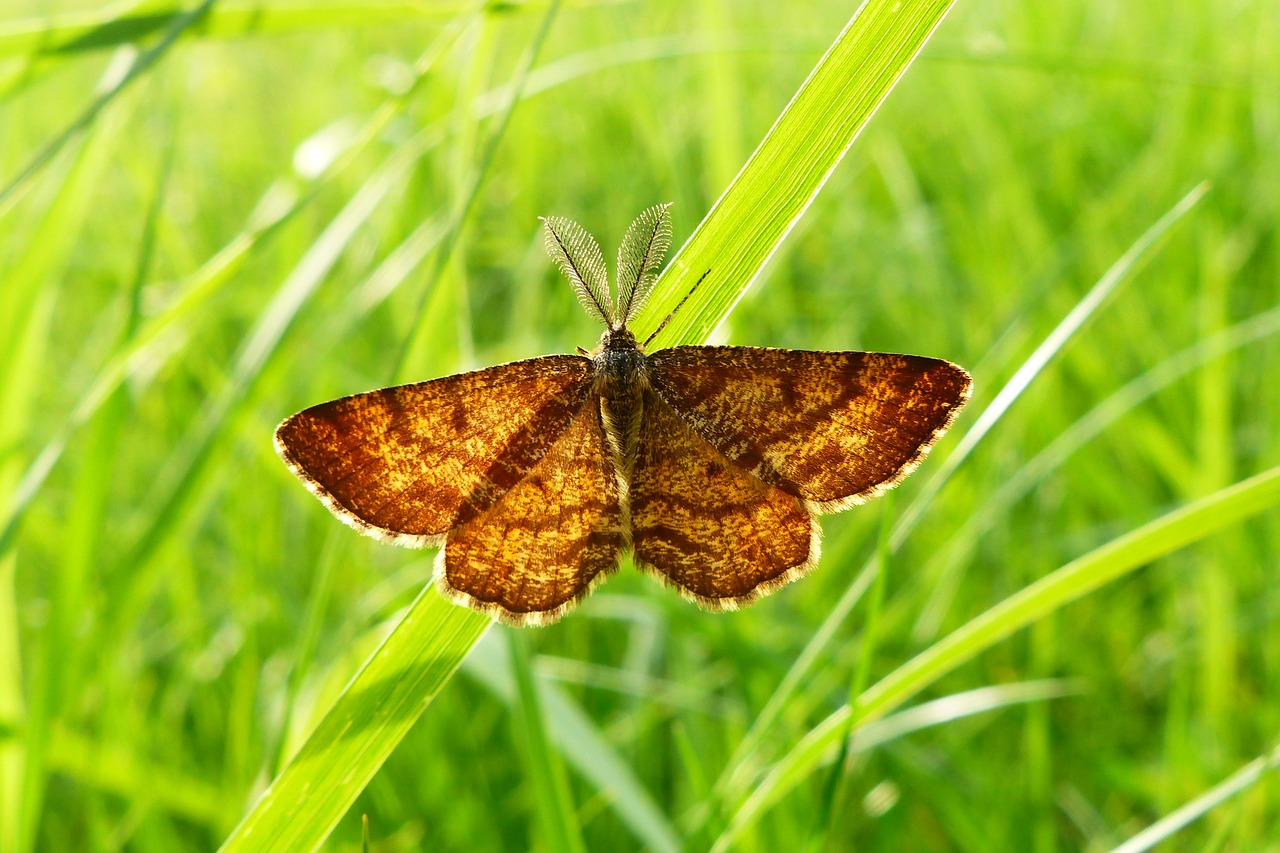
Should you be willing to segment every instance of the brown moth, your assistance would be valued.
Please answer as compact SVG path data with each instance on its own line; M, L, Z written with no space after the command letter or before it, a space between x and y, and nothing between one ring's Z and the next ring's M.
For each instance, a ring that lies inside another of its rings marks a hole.
M543 625L557 620L618 567L622 551L630 550L638 567L709 610L734 609L797 579L817 563L820 541L817 514L842 510L883 494L915 468L967 400L971 383L966 371L942 359L867 352L812 352L750 347L680 346L648 354L627 327L647 300L671 239L669 204L645 210L628 229L619 252L615 302L598 243L580 225L560 217L544 218L547 251L568 278L584 308L608 327L592 353L540 357L444 378L363 393L311 407L282 422L274 444L287 465L337 517L367 535L412 547L442 546L434 570L437 586L450 599L514 625Z

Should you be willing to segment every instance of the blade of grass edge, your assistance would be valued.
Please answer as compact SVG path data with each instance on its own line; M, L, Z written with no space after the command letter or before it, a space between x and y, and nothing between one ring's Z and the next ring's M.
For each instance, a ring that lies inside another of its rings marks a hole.
M868 0L840 33L746 165L664 272L663 281L676 274L685 280L713 262L723 274L698 291L660 339L658 345L705 340L751 284L951 6L954 0L922 0L914 3ZM221 850L306 849L323 839L491 623L488 617L450 605L426 589L323 720L291 764L226 841ZM313 788L319 765L332 763L331 745L350 737L361 719L366 730L357 736L368 747L349 751L354 765L335 785ZM652 325L672 309L684 292L668 282L637 320L637 328ZM309 822L325 825L322 833L306 829Z
M1280 746L1250 762L1219 784L1160 819L1112 850L1111 853L1141 853L1170 838L1183 828L1202 817L1215 807L1259 782L1268 774L1280 769Z
M527 766L526 777L534 801L545 848L563 853L586 853L586 846L579 827L571 793L559 752L552 747L548 723L545 718L536 676L533 671L528 636L523 632L508 631L506 635L509 647L511 669L515 684L517 723L525 746Z

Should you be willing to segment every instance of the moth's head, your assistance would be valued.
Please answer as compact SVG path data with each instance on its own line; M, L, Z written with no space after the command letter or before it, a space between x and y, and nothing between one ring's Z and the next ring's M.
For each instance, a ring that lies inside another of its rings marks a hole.
M609 285L603 254L596 240L576 222L563 217L543 217L547 252L571 283L580 302L589 314L601 320L610 329L601 340L604 346L612 333L625 332L634 347L634 337L626 329L648 299L671 241L670 202L647 208L629 226L619 250L616 274L617 296L616 301Z
M601 337L598 351L610 350L609 351L639 350L640 347L633 333L627 327L619 327L606 330Z

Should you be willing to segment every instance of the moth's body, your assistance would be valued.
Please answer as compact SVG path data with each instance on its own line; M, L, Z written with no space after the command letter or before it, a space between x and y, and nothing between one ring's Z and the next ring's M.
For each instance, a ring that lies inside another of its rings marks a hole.
M629 229L620 252L618 300L612 299L598 245L569 220L547 219L547 248L569 278L584 307L607 325L599 346L590 353L541 357L425 382L360 394L312 407L284 421L276 432L276 447L289 466L339 518L368 535L410 546L443 546L437 559L436 585L454 600L515 625L545 624L558 618L616 569L627 551L638 567L709 609L734 609L799 577L818 562L820 535L817 514L849 508L889 489L915 468L967 399L970 382L965 371L940 359L877 353L796 351L743 347L675 347L648 354L628 327L649 293L671 234L666 205L646 210Z
M602 337L598 348L590 354L592 365L592 393L599 398L603 425L613 454L620 485L629 483L632 468L634 464L639 430L644 404L644 393L649 390L648 365L643 349L637 342L633 333L625 328L607 330Z

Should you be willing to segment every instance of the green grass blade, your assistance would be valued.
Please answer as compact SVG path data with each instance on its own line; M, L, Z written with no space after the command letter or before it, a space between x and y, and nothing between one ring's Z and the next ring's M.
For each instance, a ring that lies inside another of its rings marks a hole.
M540 704L547 722L548 733L567 762L589 783L610 794L610 807L646 847L659 853L673 853L680 848L677 831L611 742L607 732L602 731L588 713L564 691L546 681L545 676L538 683ZM504 660L492 638L487 642L479 644L468 657L464 666L465 672L510 706L516 699L510 660Z
M891 552L889 540L894 514L895 494L891 492L884 496L881 512L880 528L876 552L875 578L867 608L865 626L862 632L857 664L853 670L848 697L849 706L853 706L869 682L876 650L881 637L881 619ZM838 820L837 805L845 799L854 755L852 738L847 738L840 744L840 750L824 786L820 827L811 840L809 849L814 851L823 850L829 846L832 830Z
M1082 556L993 607L896 670L864 693L859 702L859 718L870 720L883 715L938 678L1020 628L1143 565L1280 503L1280 467L1276 467L1191 503Z
M654 348L706 340L746 291L819 192L828 177L951 7L953 0L916 0L912 2L869 0L851 18L742 169L660 277L652 299L634 325L641 340L667 316L702 274L710 269L711 275L653 342Z
M922 729L1014 705L1045 701L1077 692L1071 685L1055 680L1036 681L988 686L940 698L874 722L848 736L853 723L852 708L846 705L827 717L793 748L786 761L780 762L764 781L748 795L728 826L711 848L716 853L728 850L742 832L823 762L841 742L847 743L851 753L858 754Z

